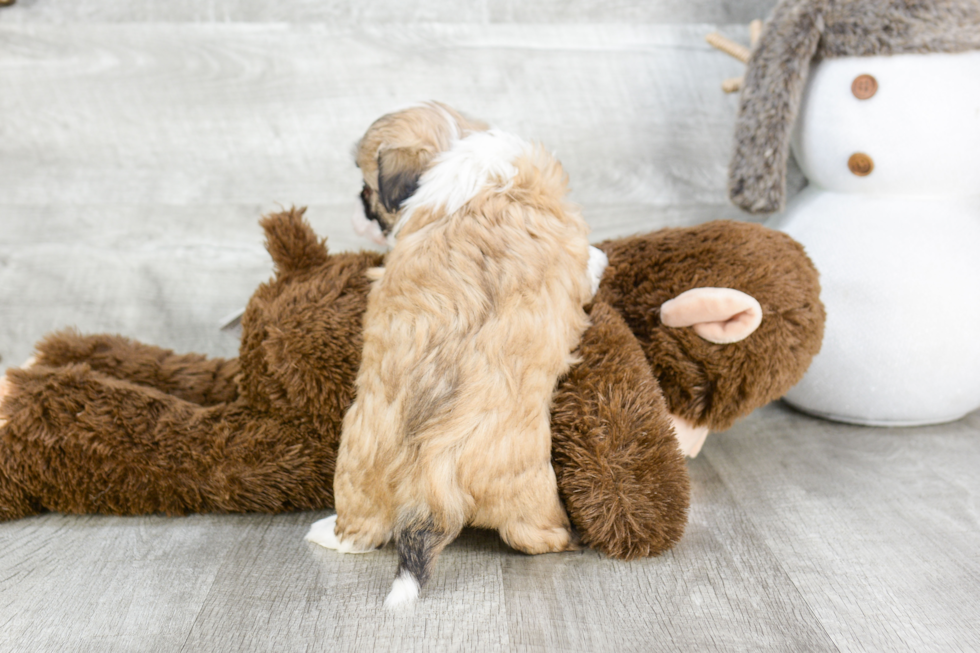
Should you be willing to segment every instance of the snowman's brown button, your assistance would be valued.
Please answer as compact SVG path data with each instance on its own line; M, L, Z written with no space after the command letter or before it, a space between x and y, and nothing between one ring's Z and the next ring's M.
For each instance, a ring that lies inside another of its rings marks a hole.
M848 160L848 166L851 172L858 176L867 176L874 170L874 163L870 156L863 153L853 153Z
M855 78L852 83L851 89L854 96L860 100L866 100L874 96L878 88L878 84L875 78L868 74L862 74Z

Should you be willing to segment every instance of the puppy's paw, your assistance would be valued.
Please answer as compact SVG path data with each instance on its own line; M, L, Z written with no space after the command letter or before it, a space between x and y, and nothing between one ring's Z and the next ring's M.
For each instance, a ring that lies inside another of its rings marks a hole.
M336 535L335 530L337 519L337 514L318 521L313 524L305 537L306 540L329 549L335 550L341 553L368 553L377 550L375 547L361 547L351 541L341 541Z
M550 528L542 528L519 522L509 524L499 531L502 538L510 547L531 555L568 551L577 549L577 544L569 529L564 527L558 526Z

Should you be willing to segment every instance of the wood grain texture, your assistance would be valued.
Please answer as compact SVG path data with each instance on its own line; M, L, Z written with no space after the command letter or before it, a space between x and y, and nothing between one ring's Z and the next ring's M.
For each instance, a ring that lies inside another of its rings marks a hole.
M751 520L764 534L764 545L773 553L840 650L968 651L980 649L980 631L976 626L976 607L980 601L980 507L980 413L959 422L942 426L887 429L828 424L779 407L768 407L720 437L712 438L703 453L731 489L739 505L753 505Z
M168 0L164 2L133 2L129 0L19 0L1 16L0 20L16 23L46 23L69 24L84 22L117 23L146 22L320 22L339 24L446 22L459 23L535 22L556 23L581 22L632 23L733 23L746 24L753 19L766 17L775 4L775 0L657 0L646 2L631 0L549 0L521 3L516 0L477 0L470 2L455 0L418 0L411 2L392 0L292 0L285 2L254 0Z
M226 650L249 651L313 650L327 643L336 651L510 650L500 568L502 554L506 549L494 532L466 531L442 557L425 591L426 599L407 612L388 613L381 606L396 572L397 558L392 546L373 554L344 556L301 540L310 520L310 514L276 518L267 538L243 541L234 558L244 563L223 565L185 645L188 650ZM270 568L268 560L285 560Z
M737 100L719 92L720 80L739 73L741 65L704 44L705 26L617 26L435 25L340 30L319 25L147 25L0 26L0 85L9 90L0 97L2 156L0 160L0 204L86 204L335 203L350 196L359 176L351 163L350 148L376 116L416 101L437 98L546 145L558 153L572 179L573 196L578 202L658 204L693 203L726 204L726 171Z
M230 516L219 529L211 527L212 517L194 517L186 519L89 517L50 515L0 525L0 647L7 651L179 651L198 614L221 564L239 536L248 532L249 518Z
M591 552L563 558L552 565L539 565L535 559L507 556L504 563L504 574L512 631L520 650L605 651L801 651L834 650L834 645L804 599L781 568L781 562L765 546L762 536L707 460L700 458L691 462L692 498L690 521L685 537L675 549L658 558L624 562L603 559Z
M518 0L503 0L489 3L489 17L492 22L543 23L585 22L658 23L674 24L679 23L747 24L755 18L766 18L776 4L775 0L657 0L649 2L636 2L632 0L541 0L534 2Z
M284 650L389 651L735 651L972 651L979 645L974 608L980 598L976 541L980 541L977 466L980 461L980 412L952 425L900 430L854 428L816 420L775 404L748 417L727 433L711 435L700 457L690 463L693 490L690 528L678 548L658 558L627 562L605 559L591 551L530 557L508 550L493 532L468 531L446 550L420 603L409 614L385 614L381 606L397 565L392 548L364 556L343 556L304 542L307 525L328 513L119 518L46 515L0 525L0 645L6 650L150 651L280 651Z
M280 205L223 205L212 206L44 205L0 205L4 220L0 241L0 368L21 363L31 355L33 344L49 331L71 326L86 332L113 332L183 352L193 351L228 357L237 354L237 340L217 330L222 318L243 307L259 283L271 277L272 267L257 220L265 213L280 209ZM586 207L586 216L594 226L591 240L595 242L667 226L683 226L718 219L741 219L734 206L688 205L596 204ZM349 216L359 206L354 197L345 203L310 205L306 215L317 233L327 238L328 248L336 252L380 248L352 233Z
M216 321L242 305L270 270L255 223L260 213L290 204L311 205L310 218L336 251L366 246L348 227L360 182L349 148L378 114L418 100L436 96L556 149L570 174L573 198L583 205L597 240L718 218L742 218L725 197L725 173L735 106L716 86L739 66L703 43L704 26L516 25L374 25L353 29L317 24L82 24L0 25L0 144L0 353L7 365L21 362L42 333L72 324L86 331L113 331L180 350L231 356L235 343L215 331Z

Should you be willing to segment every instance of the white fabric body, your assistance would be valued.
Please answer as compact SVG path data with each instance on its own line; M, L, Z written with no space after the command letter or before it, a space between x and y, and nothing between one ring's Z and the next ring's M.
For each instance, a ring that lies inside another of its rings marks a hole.
M824 189L850 193L929 196L938 198L980 194L980 51L964 53L861 57L826 60L813 65L792 138L793 154L811 184ZM876 94L867 100L858 100L851 91L852 81L861 74L871 74L879 84ZM874 163L873 173L862 178L851 173L846 163L851 155L859 152L869 155Z
M911 425L955 420L980 406L980 52L831 59L814 64L793 138L793 152L811 183L769 226L783 230L803 244L820 272L827 322L823 346L803 380L787 394L787 401L803 410L835 420L874 425ZM860 101L851 94L851 81L860 74L872 74L879 84L875 96ZM864 178L848 170L847 159L857 151L869 155L875 170Z

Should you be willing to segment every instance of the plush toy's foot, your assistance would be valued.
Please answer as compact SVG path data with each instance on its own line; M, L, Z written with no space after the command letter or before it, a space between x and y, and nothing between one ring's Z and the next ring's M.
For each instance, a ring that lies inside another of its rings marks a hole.
M8 463L12 460L9 456L9 452L2 448L4 444L4 439L0 439L0 454L4 459L0 461L0 521L17 519L36 514L39 510L25 491L21 484L13 481L3 467L3 463ZM4 407L5 400L14 388L13 383L8 374L4 373L0 378L0 430L10 421L11 415L6 414ZM32 357L21 366L24 370L33 366L36 358Z
M683 293L663 304L660 311L661 322L668 327L692 327L697 334L706 340L719 344L727 344L741 341L753 333L761 323L763 315L761 306L757 300L748 294L729 288L696 288Z
M337 537L335 530L337 519L337 514L318 521L313 524L305 537L306 540L329 549L335 550L341 553L350 553L354 554L369 553L377 550L378 547L358 545L355 540L342 541Z
M10 383L5 373L0 379L0 429L8 422L8 417L2 412L2 405L10 387Z
M707 426L697 427L692 424L683 418L673 414L668 414L681 450L684 455L690 458L696 457L701 449L710 431Z

